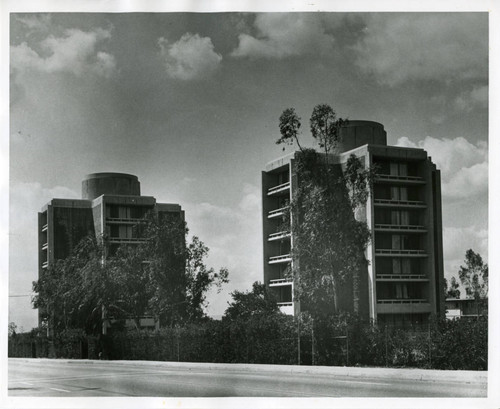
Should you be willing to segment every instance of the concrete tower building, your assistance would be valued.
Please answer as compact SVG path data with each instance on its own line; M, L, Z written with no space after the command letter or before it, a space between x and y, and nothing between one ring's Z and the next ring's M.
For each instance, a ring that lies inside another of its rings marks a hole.
M136 236L134 226L150 211L166 214L184 220L184 213L178 204L157 203L155 198L151 196L141 196L140 183L137 176L121 173L95 173L86 176L82 183L82 199L53 199L43 207L38 216L39 260L39 277L55 260L67 258L74 247L85 237L92 234L99 238L103 235L107 236L109 244L109 250L112 254L122 244L138 244L142 239Z
M349 121L341 130L341 141L338 154L331 157L331 162L341 167L353 153L367 167L376 167L378 173L361 218L365 218L371 233L371 241L365 253L368 264L365 271L357 272L360 285L355 289L349 279L340 293L344 299L358 298L357 307L361 315L386 325L400 325L425 323L432 313L444 317L445 310L444 299L441 293L444 281L442 239L441 191L440 172L423 149L387 146L387 137L383 125L369 121ZM300 305L294 298L294 282L283 274L293 261L291 255L294 239L290 231L281 231L281 221L300 179L296 165L298 151L268 163L262 175L264 266L264 282L277 295L281 310L292 315L300 312ZM352 303L344 302L345 309L352 310Z

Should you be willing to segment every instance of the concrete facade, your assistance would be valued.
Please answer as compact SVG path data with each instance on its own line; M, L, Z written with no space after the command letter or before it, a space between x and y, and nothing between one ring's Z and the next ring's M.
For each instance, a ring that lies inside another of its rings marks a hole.
M432 313L444 317L445 305L441 291L444 281L440 173L424 150L391 146L386 145L386 133L382 125L372 121L350 121L341 131L340 154L330 156L329 162L341 167L352 154L358 157L366 167L375 167L377 172L372 191L364 208L356 217L366 221L371 233L371 240L365 253L367 264L365 271L353 272L353 277L339 292L345 300L340 304L344 310L354 312L383 324L394 325L419 324L427 321ZM287 205L292 198L300 177L295 167L298 151L268 163L262 174L263 230L264 256L264 281L269 288L276 293L282 311L293 315L300 311L300 305L294 299L294 281L285 277L285 272L296 260L292 260L293 236L290 231L280 231L280 220L288 210ZM359 280L360 285L355 288L352 284L355 278Z
M99 240L104 234L107 238L110 252L114 252L122 244L135 244L140 243L142 239L136 236L134 226L150 211L162 214L172 215L184 219L184 212L179 204L157 203L154 197L140 195L140 183L137 176L120 173L95 173L86 176L82 183L82 199L53 199L45 205L38 214L39 260L39 277L56 260L68 257L71 251L81 240L89 235L95 235Z

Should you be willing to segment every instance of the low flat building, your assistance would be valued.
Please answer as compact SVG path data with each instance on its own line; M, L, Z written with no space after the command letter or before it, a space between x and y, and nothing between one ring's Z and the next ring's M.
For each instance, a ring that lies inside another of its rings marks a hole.
M477 302L473 299L467 299L447 298L445 303L446 305L446 319L465 318L476 318L480 316L488 316L488 299L482 299Z

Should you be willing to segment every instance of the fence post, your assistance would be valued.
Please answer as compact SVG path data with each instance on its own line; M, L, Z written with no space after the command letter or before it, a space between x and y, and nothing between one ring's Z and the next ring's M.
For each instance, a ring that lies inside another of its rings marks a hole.
M388 340L387 325L385 325L385 359L386 367L388 367Z
M298 352L297 361L298 362L297 365L300 365L300 318L298 315L297 320L297 348Z
M346 325L346 366L349 366L349 343L348 332L348 328Z
M316 365L315 364L315 357L314 340L314 321L312 318L311 323L311 346L312 352L311 350L312 356L312 366Z
M432 350L431 333L431 326L429 321L428 328L428 334L429 352L429 367L432 368Z

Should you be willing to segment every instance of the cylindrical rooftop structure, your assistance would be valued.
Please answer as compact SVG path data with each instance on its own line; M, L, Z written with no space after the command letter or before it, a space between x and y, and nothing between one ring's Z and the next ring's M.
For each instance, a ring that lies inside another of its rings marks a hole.
M340 130L339 152L345 152L367 144L387 145L387 135L383 125L377 122L361 120L349 120Z
M92 200L104 194L111 195L123 195L140 196L140 183L137 176L123 173L109 173L95 173L87 175L82 182L82 198L88 200Z

